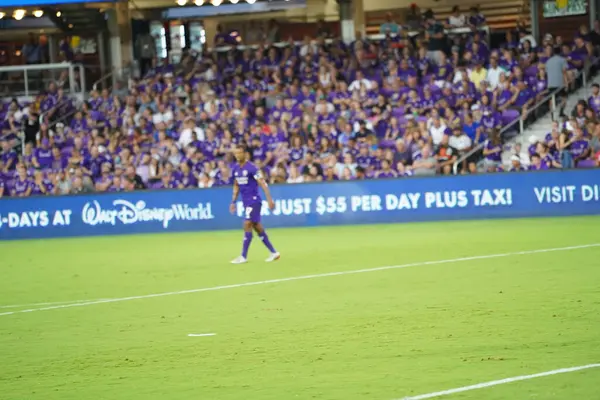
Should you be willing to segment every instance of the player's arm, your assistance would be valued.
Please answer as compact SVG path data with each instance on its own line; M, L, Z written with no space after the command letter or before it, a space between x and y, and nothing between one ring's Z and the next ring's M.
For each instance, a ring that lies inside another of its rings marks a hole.
M233 190L232 199L230 207L230 211L231 213L235 213L236 206L235 204L237 200L239 193L239 186L236 180L234 180L233 183Z
M268 185L262 176L257 176L256 179L259 185L263 191L269 205L269 208L273 209L275 205L269 189Z

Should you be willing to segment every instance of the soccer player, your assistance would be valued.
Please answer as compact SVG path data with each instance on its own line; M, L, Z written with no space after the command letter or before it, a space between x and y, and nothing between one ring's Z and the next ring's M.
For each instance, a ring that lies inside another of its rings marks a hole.
M280 257L280 253L275 250L268 237L260 221L262 202L259 192L259 186L263 191L267 199L268 205L270 209L274 209L275 205L270 193L268 186L257 167L248 160L248 152L242 147L239 146L234 149L234 156L237 162L233 169L234 184L232 202L230 206L230 211L235 214L236 208L236 202L240 192L244 209L244 239L243 243L242 254L231 262L235 264L247 263L247 255L253 236L252 230L255 230L260 238L271 254L266 260L268 262L277 261Z

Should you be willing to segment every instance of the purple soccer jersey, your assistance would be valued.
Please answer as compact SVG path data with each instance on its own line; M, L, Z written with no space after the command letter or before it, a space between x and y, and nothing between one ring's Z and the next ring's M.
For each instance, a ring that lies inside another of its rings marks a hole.
M242 201L244 208L244 218L254 223L260 222L260 218L262 201L259 192L259 186L258 181L262 178L261 173L257 167L251 162L247 162L242 165L236 163L233 168L233 176L239 187Z

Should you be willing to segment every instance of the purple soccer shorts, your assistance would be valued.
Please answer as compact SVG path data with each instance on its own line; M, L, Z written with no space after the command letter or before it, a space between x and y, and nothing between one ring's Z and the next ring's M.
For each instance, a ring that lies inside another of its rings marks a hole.
M257 203L246 205L244 207L244 219L253 223L259 223L261 220L261 214L262 202L257 202Z

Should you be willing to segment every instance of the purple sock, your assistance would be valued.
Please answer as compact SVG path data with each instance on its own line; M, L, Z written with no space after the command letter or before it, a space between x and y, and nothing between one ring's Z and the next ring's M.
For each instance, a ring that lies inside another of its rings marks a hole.
M247 258L248 251L253 237L252 232L244 232L244 238L243 243L242 256L245 258Z
M270 241L265 231L263 231L263 233L259 235L260 239L262 240L264 244L271 253L275 253L276 251Z

